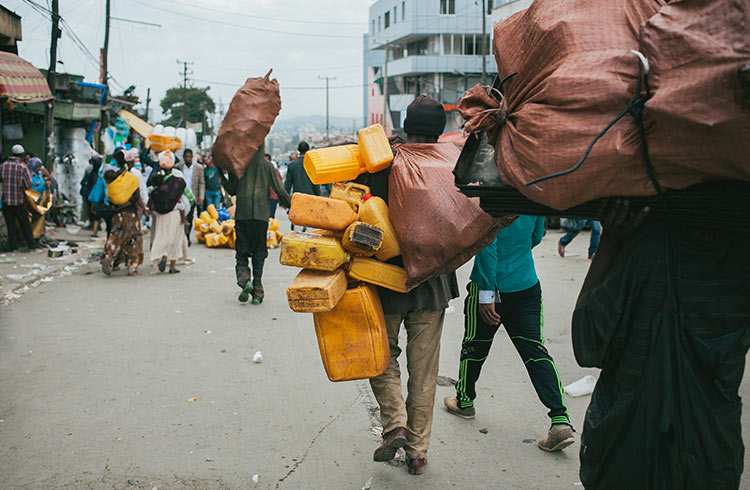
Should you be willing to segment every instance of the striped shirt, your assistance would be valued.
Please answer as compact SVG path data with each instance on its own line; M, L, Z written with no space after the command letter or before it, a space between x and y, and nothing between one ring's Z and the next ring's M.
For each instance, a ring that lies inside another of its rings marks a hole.
M24 189L31 189L31 174L29 168L21 159L14 157L9 157L0 167L0 179L2 182L2 202L7 205L12 206L23 204L25 199Z

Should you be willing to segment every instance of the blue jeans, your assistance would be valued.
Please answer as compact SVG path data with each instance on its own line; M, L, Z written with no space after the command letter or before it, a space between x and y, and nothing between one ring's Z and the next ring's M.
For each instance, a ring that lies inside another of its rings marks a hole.
M600 222L596 221L588 221L591 226L591 234L588 253L590 256L594 255L597 251L602 228ZM564 247L568 245L581 231L575 232L567 232L560 240L560 244ZM585 220L577 220L583 222L580 227L582 229L585 224Z
M205 190L205 205L207 206L213 204L217 210L221 208L221 204L222 196L221 190L215 190L217 191L209 190Z
M275 218L275 215L278 203L278 200L274 199L270 199L270 218Z

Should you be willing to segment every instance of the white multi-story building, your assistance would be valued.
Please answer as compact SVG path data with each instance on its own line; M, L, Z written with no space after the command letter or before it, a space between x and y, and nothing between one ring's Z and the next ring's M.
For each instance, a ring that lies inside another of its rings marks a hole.
M447 132L456 131L462 122L455 111L455 104L466 90L482 80L484 61L485 83L490 83L496 70L490 47L492 0L378 0L369 9L369 32L364 37L364 103L365 125L381 123L389 130L402 128L407 105L419 94L426 94L441 102L449 112ZM383 82L387 77L387 111L383 95Z
M493 25L507 18L516 13L528 8L531 4L533 0L494 0L494 7L492 10L492 21Z

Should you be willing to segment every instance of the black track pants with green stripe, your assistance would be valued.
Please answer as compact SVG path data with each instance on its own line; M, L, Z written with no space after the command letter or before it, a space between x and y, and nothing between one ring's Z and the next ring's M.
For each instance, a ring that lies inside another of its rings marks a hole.
M541 401L549 410L549 415L553 423L570 423L564 401L562 384L553 360L544 345L543 330L542 298L540 283L531 288L517 293L500 293L501 302L496 304L496 310L502 319L502 323L526 367L534 387ZM471 281L467 287L469 293L465 303L465 332L462 344L461 358L457 388L457 396L461 409L472 405L476 397L475 386L480 374L482 366L488 355L495 335L499 327L485 324L478 313L479 286Z

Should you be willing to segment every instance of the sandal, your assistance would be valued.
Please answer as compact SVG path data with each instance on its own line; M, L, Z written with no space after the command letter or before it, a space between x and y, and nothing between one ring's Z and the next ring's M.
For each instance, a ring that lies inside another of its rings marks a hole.
M164 273L166 269L167 260L166 257L162 257L162 258L158 265L158 270L162 273Z
M174 269L170 269L168 273L171 274L176 274L181 272L180 270Z
M102 259L101 264L103 273L108 276L111 276L113 269L112 265L112 261L109 259Z

